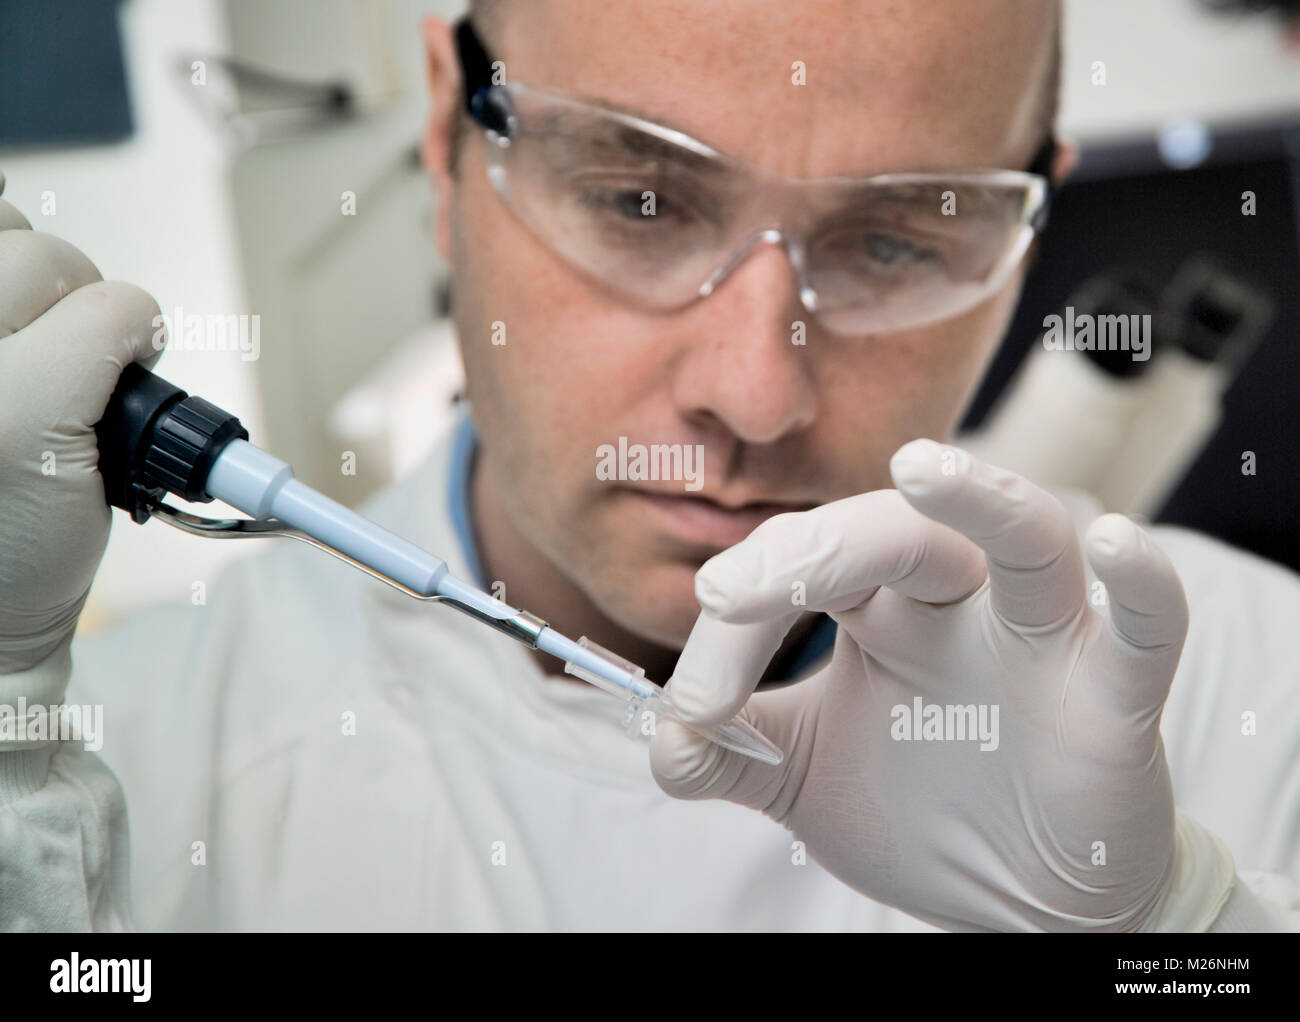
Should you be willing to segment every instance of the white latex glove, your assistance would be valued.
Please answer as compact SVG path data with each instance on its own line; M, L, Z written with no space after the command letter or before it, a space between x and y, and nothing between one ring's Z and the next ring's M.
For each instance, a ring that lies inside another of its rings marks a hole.
M94 424L100 419L122 369L133 360L151 366L161 354L152 345L158 306L143 290L121 282L103 282L96 268L79 250L50 234L36 232L14 207L0 199L0 703L13 706L19 696L45 707L60 702L70 673L68 646L108 539L110 517L100 477Z
M161 354L151 345L157 306L147 294L127 284L101 281L99 272L79 250L52 235L36 232L14 207L0 199L0 707L16 715L20 698L45 712L61 702L71 673L70 642L108 538L110 518L100 477L94 424L100 419L123 367L134 359L150 366ZM127 831L121 787L104 764L75 741L26 741L26 723L0 742L0 930L119 930L130 926Z
M1236 877L1226 845L1176 812L1158 725L1187 630L1187 600L1172 565L1137 525L1121 515L1105 515L1091 526L1085 543L1092 568L1108 590L1108 607L1096 611L1088 600L1082 557L1071 520L1061 502L1018 476L977 462L963 451L922 439L901 447L890 464L897 490L877 491L767 521L745 541L711 559L697 573L696 592L703 608L670 685L675 703L697 722L717 722L740 711L786 752L783 764L773 768L716 747L671 720L660 721L651 749L652 769L664 790L681 798L721 798L761 810L793 831L811 857L856 890L940 927L955 929L1202 930L1215 919ZM750 696L792 621L804 610L828 611L840 627L830 666L800 684ZM998 708L997 748L982 752L980 740L898 740L902 706L912 711L918 697L924 705L971 705Z

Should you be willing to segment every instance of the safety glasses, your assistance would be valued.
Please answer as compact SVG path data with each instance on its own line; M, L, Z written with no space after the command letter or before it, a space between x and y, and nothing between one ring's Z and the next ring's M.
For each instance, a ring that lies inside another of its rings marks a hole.
M780 244L786 249L804 307L830 331L850 336L916 328L954 316L986 300L1004 284L1046 222L1054 141L1045 142L1028 171L992 170L885 174L867 178L797 179L776 175L723 153L681 132L623 113L517 83L493 84L493 61L467 18L455 26L467 110L482 131L489 181L505 203L542 242L568 262L629 301L649 309L676 311L712 293L758 244Z

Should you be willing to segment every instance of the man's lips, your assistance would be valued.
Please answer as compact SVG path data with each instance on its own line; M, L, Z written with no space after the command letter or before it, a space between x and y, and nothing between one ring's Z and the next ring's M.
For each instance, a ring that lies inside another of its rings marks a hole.
M724 502L697 494L667 493L636 488L629 488L640 504L648 509L662 530L696 545L721 549L739 543L762 522L777 514L810 509L813 503L791 503L767 501L738 501Z

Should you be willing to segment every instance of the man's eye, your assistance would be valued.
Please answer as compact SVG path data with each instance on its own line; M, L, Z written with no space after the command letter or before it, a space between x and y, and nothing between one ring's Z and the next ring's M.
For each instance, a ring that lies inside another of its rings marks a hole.
M586 187L580 193L580 201L587 207L599 213L604 213L629 221L652 221L663 218L679 218L685 214L675 202L649 188L639 190L635 189L603 188Z
M933 257L934 253L931 249L921 246L906 238L876 233L859 235L857 247L860 253L885 266L894 267L908 263L924 261Z

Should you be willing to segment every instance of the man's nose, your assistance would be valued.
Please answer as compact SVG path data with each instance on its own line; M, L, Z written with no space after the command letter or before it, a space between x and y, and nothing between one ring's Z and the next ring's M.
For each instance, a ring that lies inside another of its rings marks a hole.
M808 347L810 318L799 299L799 285L786 249L777 237L765 236L715 289L688 313L690 325L673 380L675 404L688 417L711 417L722 423L743 443L771 444L812 424L816 413L816 388L812 360L817 354Z

